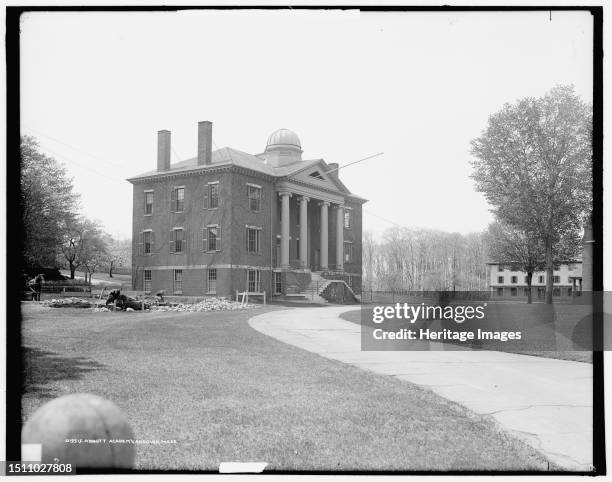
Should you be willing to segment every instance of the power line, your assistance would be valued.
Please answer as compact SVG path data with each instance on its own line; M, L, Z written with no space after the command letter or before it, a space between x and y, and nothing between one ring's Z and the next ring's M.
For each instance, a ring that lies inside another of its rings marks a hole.
M123 166L119 165L103 159L95 155L89 153L66 142L56 138L47 135L39 131L28 126L23 125L25 128L37 134L38 135L59 143L64 145L76 151L116 168L123 168Z
M406 227L395 222L378 215L368 210L364 209L364 212L369 214L370 215L389 223L394 225L398 227Z
M379 156L384 154L384 152L379 152L379 153L354 161L339 167L326 171L324 172L327 173L334 172L341 169L360 162Z
M124 186L125 181L117 178L111 177L104 173L100 172L93 168L89 166L78 163L62 155L60 155L50 149L46 148L45 150L52 154L52 155L60 160L64 161L77 166L88 170L98 175L106 178L117 183L121 182Z

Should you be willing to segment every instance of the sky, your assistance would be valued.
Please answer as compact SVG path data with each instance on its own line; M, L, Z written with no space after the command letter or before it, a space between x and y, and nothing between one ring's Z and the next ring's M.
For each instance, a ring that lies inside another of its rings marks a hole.
M229 146L255 155L263 151L269 134L282 127L295 131L301 140L304 159L320 158L343 165L377 153L385 154L339 170L340 177L351 191L370 200L364 207L364 229L380 235L388 227L401 226L465 233L484 230L493 219L483 195L475 191L470 175L470 141L485 129L488 117L507 103L526 96L540 97L557 84L572 84L585 101L592 102L592 21L589 12L401 12L212 10L156 13L36 12L23 15L21 29L21 130L37 138L43 152L64 163L81 197L81 211L118 238L131 236L132 186L124 179L156 168L157 130L172 131L172 163L197 155L197 121L212 120L214 148Z

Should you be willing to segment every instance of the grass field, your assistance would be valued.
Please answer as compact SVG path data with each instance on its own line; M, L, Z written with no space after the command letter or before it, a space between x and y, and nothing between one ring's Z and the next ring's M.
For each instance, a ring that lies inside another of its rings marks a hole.
M125 411L138 439L176 439L176 445L137 445L137 468L217 470L222 461L265 461L275 470L499 470L548 469L548 462L528 446L500 431L491 420L479 417L460 406L407 382L374 374L285 345L250 328L247 319L273 307L236 312L198 313L96 313L84 310L45 308L34 303L23 303L23 341L25 356L24 420L49 399L70 393L89 392L114 401Z

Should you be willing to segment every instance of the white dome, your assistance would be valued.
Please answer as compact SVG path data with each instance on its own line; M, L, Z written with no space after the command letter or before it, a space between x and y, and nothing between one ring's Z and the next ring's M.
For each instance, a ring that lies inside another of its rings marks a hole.
M272 133L269 137L267 143L266 150L273 149L297 149L301 151L301 145L300 141L298 137L293 131L283 128L281 128Z

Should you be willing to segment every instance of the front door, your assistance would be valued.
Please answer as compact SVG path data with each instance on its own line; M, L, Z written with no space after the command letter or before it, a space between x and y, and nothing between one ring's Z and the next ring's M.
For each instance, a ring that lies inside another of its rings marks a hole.
M318 249L316 249L314 253L314 269L315 271L319 269L320 265L320 250Z

